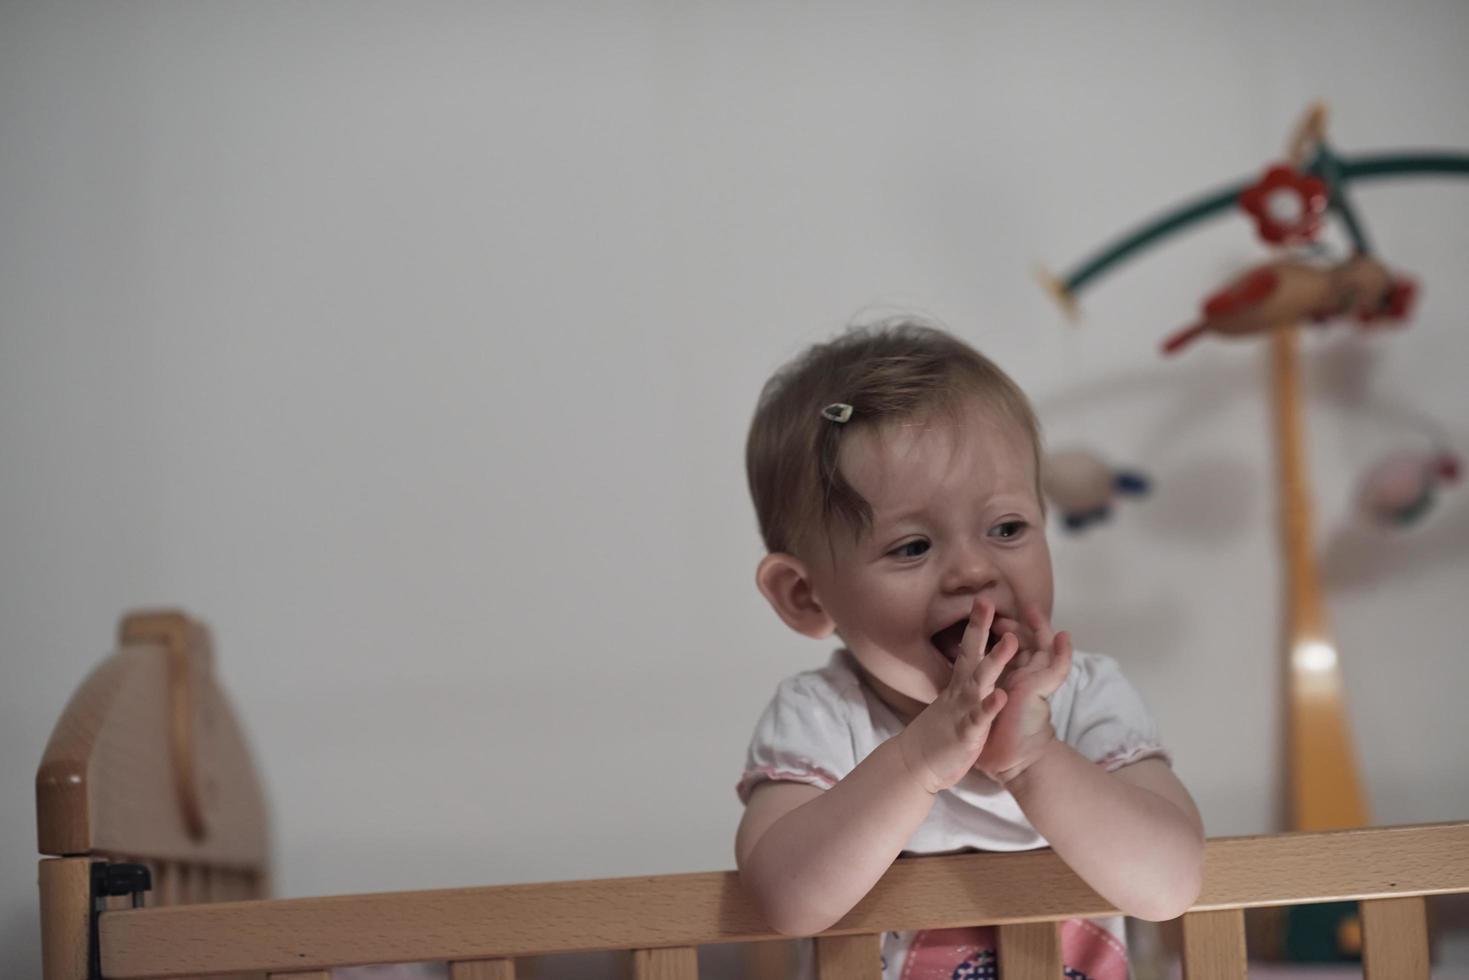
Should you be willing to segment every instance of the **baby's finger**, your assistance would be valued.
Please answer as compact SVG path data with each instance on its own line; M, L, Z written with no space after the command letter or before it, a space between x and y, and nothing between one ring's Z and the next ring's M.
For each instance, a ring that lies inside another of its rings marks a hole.
M975 681L986 694L992 690L1002 672L1018 651L1018 642L1013 633L1006 633L979 664L974 676Z
M1047 678L1055 687L1059 687L1069 674L1073 658L1073 650L1069 632L1063 631L1056 635L1054 645L1054 655L1050 665L1047 670Z
M983 637L987 636L989 625L994 615L994 606L987 600L976 600L970 615L970 621L961 640L959 651L950 680L950 686L961 685L971 677L985 655Z
M965 651L976 650L982 658L985 654L985 649L995 617L996 611L992 602L987 599L976 598L972 606L968 624L961 640L961 646Z
M1008 696L1002 689L996 689L966 715L966 720L973 730L986 729L991 725L1006 703Z
M1019 638L1022 633L1022 624L1017 620L1002 616L997 615L994 621L991 625L991 629L995 634L1002 635L1006 632L1014 632Z
M1023 614L1027 624L1033 632L1035 648L1042 651L1051 651L1055 635L1046 616L1042 611L1039 605L1032 603L1026 605Z

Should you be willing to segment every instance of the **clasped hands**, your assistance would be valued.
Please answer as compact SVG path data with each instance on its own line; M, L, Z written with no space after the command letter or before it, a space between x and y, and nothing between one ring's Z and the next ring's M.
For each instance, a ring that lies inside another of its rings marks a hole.
M906 768L931 794L951 787L973 768L1003 785L1022 774L1055 738L1048 699L1063 683L1072 665L1072 648L1068 632L1054 633L1045 614L1036 605L1027 606L1023 613L1030 643L1023 651L1015 631L1007 631L987 654L984 649L995 620L995 608L986 598L975 600L948 686L897 736Z

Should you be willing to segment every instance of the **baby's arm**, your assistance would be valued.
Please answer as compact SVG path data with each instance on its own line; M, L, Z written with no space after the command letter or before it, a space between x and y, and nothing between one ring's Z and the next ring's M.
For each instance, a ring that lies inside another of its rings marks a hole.
M1040 609L1032 608L1025 613L1034 647L1018 656L1001 683L1010 700L995 724L978 765L1008 788L1033 826L1077 874L1124 913L1151 920L1171 919L1185 911L1196 899L1202 884L1203 837L1202 821L1189 794L1165 763L1152 758L1109 772L1054 736L1047 699L1060 685L1070 668L1072 657L1069 635L1054 633Z
M775 930L790 936L812 935L831 926L858 902L885 872L930 811L935 797L907 770L897 743L898 736L881 745L849 774L829 790L791 782L765 782L756 787L748 802L736 839L736 856L742 882Z
M1127 915L1158 921L1179 916L1193 904L1201 889L1204 835L1200 815L1186 790L1165 762L1155 759L1144 760L1109 773L1058 739L1050 743L1026 770L1005 784L1033 825L1079 876Z
M956 783L972 766L1007 695L994 687L999 675L1018 647L1014 635L1009 635L986 656L982 647L995 613L991 605L977 602L948 687L898 735L883 743L829 790L791 783L762 783L751 795L736 838L736 855L741 878L774 929L788 935L810 935L830 927L864 897L901 851L933 807L935 793Z

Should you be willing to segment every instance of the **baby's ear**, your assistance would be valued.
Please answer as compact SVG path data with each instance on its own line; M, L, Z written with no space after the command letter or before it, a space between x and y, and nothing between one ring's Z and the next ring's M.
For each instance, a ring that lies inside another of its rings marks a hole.
M783 621L794 630L806 636L818 639L828 636L833 632L835 624L815 596L808 569L802 561L789 553L768 553L757 566L756 585Z

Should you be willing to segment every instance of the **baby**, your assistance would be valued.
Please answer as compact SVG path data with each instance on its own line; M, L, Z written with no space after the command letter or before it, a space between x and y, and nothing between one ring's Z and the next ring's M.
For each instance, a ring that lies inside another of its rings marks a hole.
M996 365L961 341L933 328L906 322L855 330L811 349L771 377L760 397L747 442L747 473L767 553L757 568L757 586L786 625L811 638L838 637L842 645L825 666L784 680L756 726L739 792L746 808L735 840L740 877L774 928L793 937L814 934L832 926L864 896L898 856L957 850L1014 851L1050 845L1085 882L1126 914L1156 920L1177 917L1193 903L1201 887L1203 830L1194 802L1173 773L1146 707L1111 658L1072 650L1070 637L1050 626L1053 584L1041 494L1039 428L1024 393ZM988 975L995 961L994 930L975 928L883 936L885 980ZM1120 919L1064 923L1061 946L1069 977L1120 980L1128 975Z

